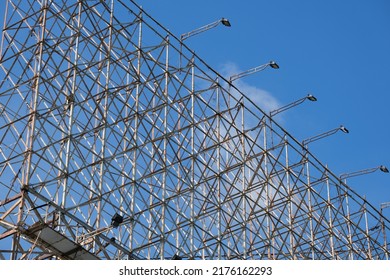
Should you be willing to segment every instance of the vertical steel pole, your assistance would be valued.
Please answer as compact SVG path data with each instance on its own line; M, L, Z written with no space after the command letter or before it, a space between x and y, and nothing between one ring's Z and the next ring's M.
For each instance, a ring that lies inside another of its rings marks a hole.
M345 196L346 202L347 220L348 233L349 251L349 259L352 260L354 259L353 249L353 245L351 228L350 211L349 207L348 190L346 186L345 189ZM346 185L346 182L345 183Z
M368 259L372 260L372 254L370 240L369 229L367 213L366 204L366 199L364 196L364 202L363 207L365 223L366 230L367 248Z
M243 259L247 259L246 237L247 239L247 222L248 220L246 210L246 198L247 194L246 189L246 167L246 158L245 139L246 135L245 134L245 123L244 116L245 118L244 108L245 110L243 97L241 97L240 102L241 102L240 106L241 114L241 145L242 161L241 165L242 187L242 192L241 196L242 202L242 245L243 252L242 255Z
M137 60L136 73L137 77L136 84L135 110L134 119L134 146L138 146L138 138L139 116L139 97L140 93L141 71L141 62L142 56L141 52L142 42L142 26L143 18L142 20L143 15L141 11L138 17L139 22L138 31L138 43ZM131 200L130 201L130 214L132 217L135 213L135 193L137 181L137 167L138 169L137 160L138 156L137 149L134 149L133 156L132 165L132 181L130 193ZM135 242L134 233L135 221L132 221L129 232L129 251L133 250Z
M177 165L177 180L176 193L179 194L181 189L182 180L181 169L182 168L181 163L182 158L181 153L182 146L183 144L181 141L181 119L183 114L182 107L182 102L181 99L178 103L178 115L177 130L179 131L177 135L178 148L177 153L178 162ZM179 213L181 212L180 205L180 198L177 197L176 207L175 230L175 240L176 254L180 253L179 252L179 248L180 244L179 242L180 238L180 230L178 225L180 221L180 217Z
M304 148L304 156L306 163L307 184L307 192L309 219L310 237L311 255L312 260L316 259L315 258L315 249L314 238L313 221L313 217L312 219L313 213L311 195L311 187L310 172L309 165L308 152L308 148L307 144Z
M217 151L217 172L218 176L217 185L217 222L217 257L219 260L223 257L221 256L222 238L222 210L221 187L221 141L222 143L221 136L221 119L220 96L219 79L217 78L216 82L217 84L216 94L217 126L217 144L218 142Z
M76 92L76 80L78 73L78 67L77 67L79 55L79 50L80 26L82 7L82 1L79 1L78 7L78 11L77 28L76 34L72 34L71 37L76 36L75 40L74 57L74 62L72 82L72 89L67 98L69 114L66 142L65 153L65 157L64 170L65 176L63 182L63 188L61 203L61 208L66 209L66 202L68 191L68 184L70 157L70 148L72 132L74 109L75 98ZM61 220L62 218L62 213L58 213Z
M192 154L191 159L191 236L190 238L191 258L195 257L194 251L195 252L194 236L195 232L195 155L196 157L195 148L195 92L195 70L194 66L195 60L195 56L191 60L191 120L192 124L191 129L191 150Z
M268 165L268 160L267 139L267 129L266 120L264 120L263 127L263 147L265 155L264 156L264 172L265 172L264 176L266 179L265 197L266 199L265 203L266 213L266 227L267 237L268 245L267 243L268 255L268 259L274 259L274 256L272 246L272 239L271 222L270 213L271 209L269 193L269 186Z
M385 222L383 218L383 208L381 205L380 211L381 225L383 233L383 241L384 245L383 245L385 253L386 259L387 260L389 259L387 246L387 242L386 229Z
M114 6L114 0L111 0L110 9L109 35L108 38L108 53L106 59L107 59L106 72L106 77L105 86L103 92L104 101L103 102L103 120L101 120L104 124L102 129L101 140L101 150L100 154L102 159L100 164L99 171L99 178L98 193L100 197L98 201L97 213L96 222L96 228L100 228L101 221L104 219L102 206L103 204L103 188L105 180L104 181L106 171L105 168L105 155L107 138L107 129L108 109L109 105L108 100L109 90L109 86L111 75L110 76L111 66L111 62L110 55L112 51L112 33Z
M334 244L334 239L333 237L334 233L332 215L332 209L331 198L329 180L328 173L326 170L326 177L327 195L327 204L329 220L328 223L329 228L330 240L331 249L332 259L335 259L336 257L335 253L336 255Z
M293 231L294 233L293 227L292 206L292 201L293 199L290 184L289 160L288 148L288 144L287 137L285 137L285 150L286 162L285 166L286 170L286 181L287 187L288 207L288 219L290 234L290 254L292 259L295 259L295 253L294 246L295 246L294 242L294 238Z
M23 222L26 196L27 196L31 177L32 159L35 137L35 131L37 119L38 102L40 93L40 83L42 67L43 63L42 60L44 48L44 42L46 31L47 4L47 0L43 0L41 6L42 19L40 22L40 31L37 40L39 47L34 67L34 75L32 83L32 93L30 109L30 116L27 134L26 145L26 150L25 152L26 156L24 162L24 169L22 175L22 182L21 191L22 195L17 220L17 225L21 226ZM11 256L12 259L16 259L18 252L20 249L20 233L14 235L13 240L13 248Z
M165 80L165 86L164 95L165 99L164 114L163 127L164 125L163 155L163 166L164 172L163 170L162 189L162 201L161 224L161 232L162 236L161 237L160 258L163 259L165 258L165 238L166 240L165 231L166 223L165 219L166 213L166 184L167 178L166 180L167 172L167 136L168 130L167 128L169 99L168 97L169 91L168 86L169 88L169 38L167 35L166 40L166 57Z

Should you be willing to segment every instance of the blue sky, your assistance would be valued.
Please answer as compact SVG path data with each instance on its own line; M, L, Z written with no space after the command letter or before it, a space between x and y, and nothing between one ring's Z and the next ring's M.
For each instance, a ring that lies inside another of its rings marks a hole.
M317 97L318 101L314 103L306 102L279 115L278 122L300 141L305 139L343 125L350 130L349 134L338 133L327 138L311 143L310 148L313 153L336 174L347 173L378 166L382 164L390 167L389 125L390 117L389 105L390 99L390 2L386 0L301 1L279 0L272 1L258 0L235 1L229 0L212 0L183 1L177 0L161 1L139 0L138 2L146 11L178 37L182 34L224 17L231 21L232 27L228 28L221 26L186 40L186 44L191 48L211 66L221 73L231 73L234 69L243 71L275 59L280 66L279 70L268 69L259 73L243 78L242 86L256 89L264 95L264 101L256 100L259 106L263 108L288 104L310 93ZM348 184L359 193L366 196L373 205L379 207L380 203L390 201L390 175L379 172L348 179ZM390 209L386 209L386 216L390 217Z

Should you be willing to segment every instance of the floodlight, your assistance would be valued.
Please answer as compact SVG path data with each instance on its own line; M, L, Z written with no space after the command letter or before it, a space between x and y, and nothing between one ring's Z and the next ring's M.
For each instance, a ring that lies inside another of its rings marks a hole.
M382 165L378 168L383 172L385 173L389 173L389 171L386 166Z
M269 64L270 67L274 69L279 69L279 65L274 61L270 61Z
M308 94L306 98L310 101L314 102L317 101L317 98L314 96L310 94Z
M112 220L111 225L115 228L116 228L122 223L124 219L122 218L124 217L119 214L117 212L112 218Z
M182 260L182 257L178 256L180 255L175 254L172 258L172 260Z
M345 133L349 133L349 130L342 125L341 125L339 129L343 132Z
M224 26L231 27L231 24L229 20L225 18L223 18L222 17L221 22Z

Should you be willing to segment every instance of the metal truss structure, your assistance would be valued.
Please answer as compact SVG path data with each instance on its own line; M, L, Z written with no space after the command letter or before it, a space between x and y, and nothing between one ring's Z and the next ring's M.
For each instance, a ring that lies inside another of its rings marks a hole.
M177 38L157 22L131 0L55 0L7 0L1 39L0 89L0 259L387 259L389 252L386 236L389 232L389 221L324 165L306 148L230 82L214 70Z

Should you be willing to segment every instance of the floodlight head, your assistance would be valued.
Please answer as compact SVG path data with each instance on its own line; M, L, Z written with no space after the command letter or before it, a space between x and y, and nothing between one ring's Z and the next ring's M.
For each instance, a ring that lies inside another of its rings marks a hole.
M279 69L279 65L274 61L270 61L269 64L270 67L274 69Z
M342 125L341 125L339 129L343 132L345 133L349 133L349 130Z
M306 98L310 101L314 102L317 101L317 98L314 96L310 94L308 94Z
M124 219L122 218L124 217L119 214L117 212L112 218L111 225L115 228L116 228L122 223Z
M172 258L172 260L182 260L182 257L178 256L180 255L175 254Z
M222 24L227 27L231 27L231 24L229 20L225 18L222 18L221 21Z
M385 173L389 173L389 171L386 166L382 165L379 167L380 171L381 171Z

